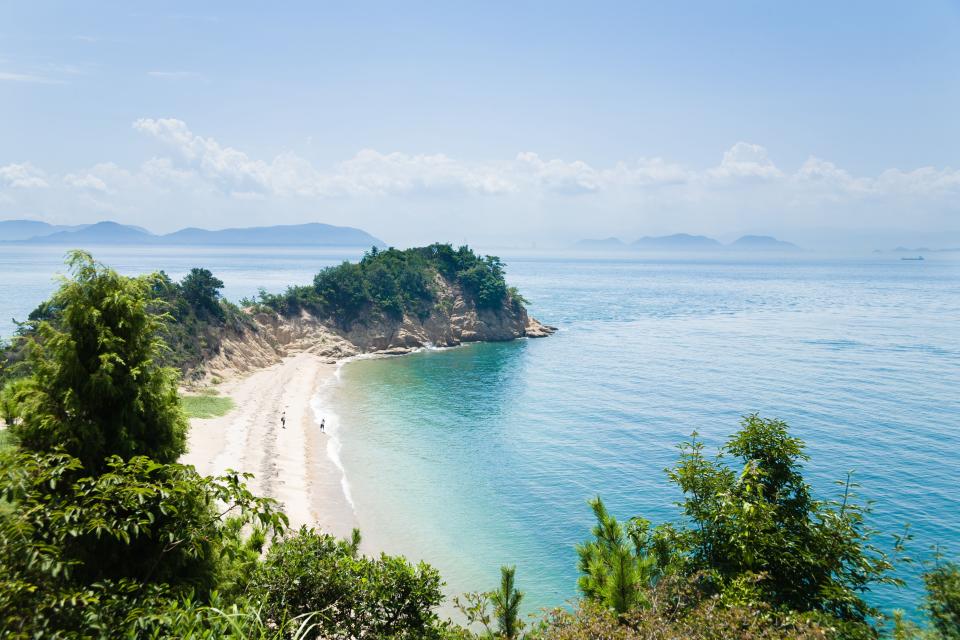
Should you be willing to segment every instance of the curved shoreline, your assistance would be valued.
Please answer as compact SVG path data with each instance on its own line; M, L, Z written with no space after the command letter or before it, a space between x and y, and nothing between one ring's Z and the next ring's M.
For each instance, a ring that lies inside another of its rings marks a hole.
M203 475L219 475L231 470L254 474L247 484L255 494L276 499L288 517L292 528L313 527L339 537L348 537L359 524L346 471L340 459L340 442L336 435L341 426L339 417L327 406L344 365L358 359L395 357L428 350L445 350L473 344L468 342L448 347L425 346L393 348L332 359L329 354L322 355L308 350L285 356L275 363L247 372L220 370L227 375L223 382L214 386L221 394L233 398L235 407L225 415L215 418L190 420L188 451L179 461L193 465ZM319 420L326 420L327 430L320 431ZM280 421L281 414L286 416L285 428Z
M324 531L339 536L348 535L356 523L356 517L344 491L342 474L326 452L332 441L331 434L321 432L315 418L317 411L323 412L323 406L316 406L319 391L333 382L339 364L307 351L284 358L281 362L240 377L232 378L217 386L218 391L234 400L235 408L220 418L191 419L187 453L181 458L181 462L194 465L201 474L220 475L229 469L255 474L247 484L254 493L279 500L294 529L304 525L318 527ZM281 426L280 418L285 412L286 426Z

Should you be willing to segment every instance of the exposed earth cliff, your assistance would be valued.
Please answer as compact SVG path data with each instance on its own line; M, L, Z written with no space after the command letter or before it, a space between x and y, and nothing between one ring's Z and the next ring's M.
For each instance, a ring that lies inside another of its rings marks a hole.
M405 312L401 318L378 314L370 315L354 322L347 328L302 308L293 315L283 315L271 309L245 309L252 321L239 328L226 329L220 337L218 348L193 372L196 377L207 375L218 376L257 369L279 362L282 357L306 351L334 360L366 353L401 354L426 346L455 346L463 343L483 341L505 341L525 337L534 338L545 337L555 332L555 328L544 324L529 316L522 303L510 297L496 308L479 308L458 284L437 277L437 297L428 315L422 318Z

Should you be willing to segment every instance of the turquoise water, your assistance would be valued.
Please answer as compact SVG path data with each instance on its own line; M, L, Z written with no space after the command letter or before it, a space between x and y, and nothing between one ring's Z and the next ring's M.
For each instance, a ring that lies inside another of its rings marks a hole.
M937 543L960 556L960 465L957 453L960 435L960 262L941 258L912 263L888 258L777 261L629 260L507 255L509 278L531 301L532 313L562 330L552 338L478 345L395 358L359 360L345 365L327 403L336 410L342 457L360 520L370 544L424 558L441 568L451 593L493 587L501 564L515 564L530 608L558 604L576 595L575 544L585 538L592 521L585 500L600 493L618 516L642 515L656 522L674 518L676 495L662 473L676 458L675 445L695 430L713 447L735 429L740 415L753 411L787 420L809 445L808 475L821 496L832 496L834 482L854 468L863 496L876 501L872 525L890 534L911 523L913 556L929 557L929 546ZM95 256L130 274L161 268L177 278L194 266L206 266L223 279L231 299L308 282L320 267L358 256L358 252L319 252L299 249L95 248ZM0 337L13 332L8 317L22 318L54 288L53 275L63 267L60 248L0 246ZM880 606L913 608L920 595L917 565L900 569L908 584L906 591L885 590L870 597Z
M585 500L598 493L619 516L642 515L656 522L674 518L677 495L662 471L676 459L676 445L696 430L713 447L735 430L740 415L755 411L787 420L809 446L808 476L821 497L833 497L848 470L854 470L862 498L877 502L870 524L890 535L910 523L915 538L910 549L915 558L930 558L929 545L938 544L960 554L960 465L957 454L960 436L960 262L911 263L887 259L775 262L662 262L511 259L509 275L531 301L534 315L562 329L555 337L420 353L398 358L362 360L344 365L332 402L340 421L341 453L362 528L375 533L374 544L432 562L442 570L451 593L495 586L500 564L516 564L529 608L556 605L576 595L575 544L587 536L592 519ZM909 584L906 590L886 589L869 596L879 606L913 608L920 597L919 565L899 570ZM890 548L891 536L877 537L879 546Z

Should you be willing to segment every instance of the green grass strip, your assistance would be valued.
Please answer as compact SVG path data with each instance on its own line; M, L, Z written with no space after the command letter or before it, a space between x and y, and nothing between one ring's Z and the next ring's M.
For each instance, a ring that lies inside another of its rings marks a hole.
M181 397L181 403L184 410L189 418L208 418L219 417L224 415L234 408L234 403L232 399L228 397L221 397L206 395L186 395Z

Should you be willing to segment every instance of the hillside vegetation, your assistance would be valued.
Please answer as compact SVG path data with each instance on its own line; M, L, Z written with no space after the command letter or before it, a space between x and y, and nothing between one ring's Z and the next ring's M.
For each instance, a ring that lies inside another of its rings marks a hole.
M155 277L127 278L79 252L70 256L70 277L50 301L47 318L35 320L16 379L4 386L6 450L0 460L0 638L277 638L439 640L498 638L506 640L841 639L955 640L960 637L960 567L942 558L926 572L926 626L919 629L896 618L891 625L865 599L874 585L899 583L895 571L906 537L899 539L894 557L874 548L869 506L859 502L848 476L834 501L814 496L802 474L805 446L782 422L750 414L715 456L709 456L695 433L666 474L681 496L676 520L655 525L639 516L620 522L598 497L589 504L597 521L588 539L578 546L580 599L573 606L525 620L521 617L523 568L503 567L501 583L488 592L465 594L455 602L471 625L467 629L439 618L442 578L433 567L397 556L366 557L360 551L360 532L341 540L313 529L292 530L276 502L251 494L241 473L209 478L176 461L184 453L186 423L174 368L162 365L164 325L155 311L168 283ZM197 274L175 294L198 305L219 289L205 274ZM477 265L452 264L449 275L457 278ZM399 254L390 258L399 275L407 268ZM498 266L485 260L480 268L495 275ZM426 270L441 268L426 256Z
M288 316L302 310L333 319L342 327L350 327L353 323L379 316L399 318L406 314L424 319L438 298L438 276L459 285L479 309L493 309L507 301L520 304L524 302L515 289L508 288L504 276L504 265L497 257L487 256L481 257L465 246L455 249L449 244L434 244L429 246L404 250L372 248L358 263L346 262L323 270L317 274L312 285L288 288L284 293L273 295L262 292L258 300L243 301L249 304L259 304Z

